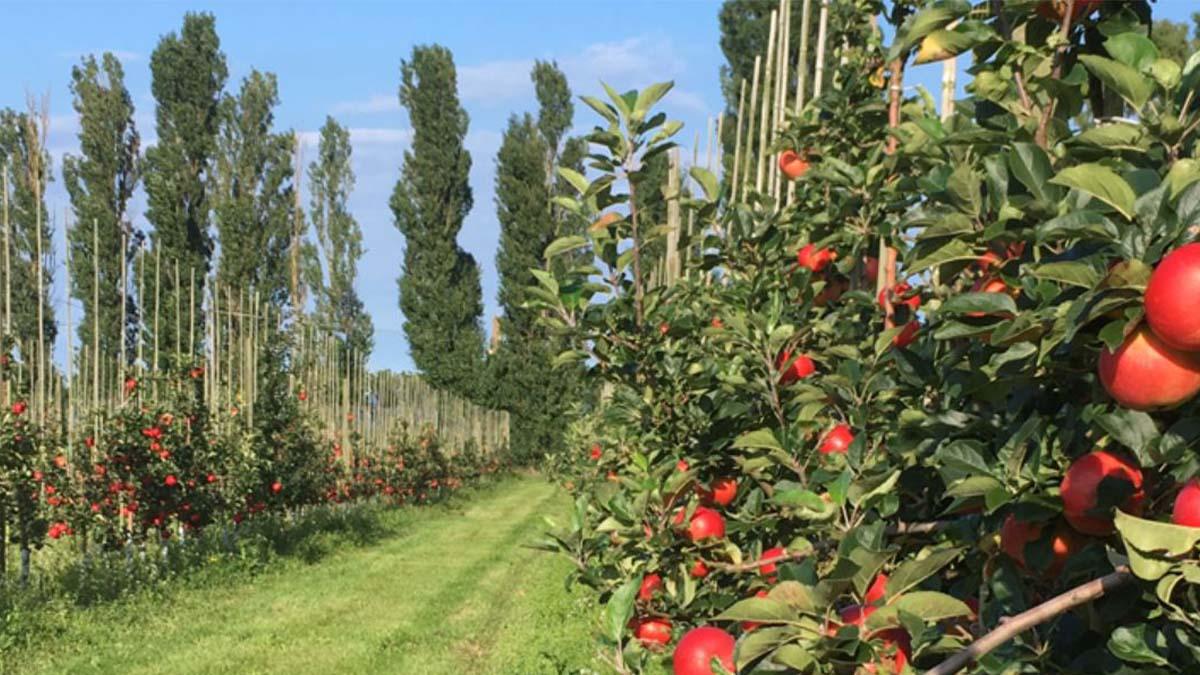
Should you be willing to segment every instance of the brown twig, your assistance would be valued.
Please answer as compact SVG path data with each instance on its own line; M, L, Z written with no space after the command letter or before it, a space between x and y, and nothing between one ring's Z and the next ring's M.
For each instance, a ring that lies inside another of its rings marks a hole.
M1118 588L1132 582L1134 577L1126 566L1122 566L1106 576L1087 582L1003 622L996 628L926 673L926 675L951 675L1022 633L1079 606L1097 599Z
M1067 0L1061 24L1060 34L1062 42L1056 49L1052 74L1052 78L1056 80L1061 79L1064 59L1069 46L1067 39L1069 35L1074 11L1075 0ZM1035 136L1035 141L1039 147L1045 149L1049 146L1047 136L1049 123L1055 112L1057 101L1056 97L1051 96L1042 113Z
M803 559L811 555L812 551L785 553L767 558L736 564L718 562L701 558L702 562L711 568L732 573L756 572L763 566Z
M1013 77L1021 103L1027 113L1032 112L1032 103L1025 86L1022 68L1019 63L1014 63L1012 67ZM991 6L1002 35L1005 41L1011 41L1012 37L1011 27L1003 16L1001 0L991 0Z

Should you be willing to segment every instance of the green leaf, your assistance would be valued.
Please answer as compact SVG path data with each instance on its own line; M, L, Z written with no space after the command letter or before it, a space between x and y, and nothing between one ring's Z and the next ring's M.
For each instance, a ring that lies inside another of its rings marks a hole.
M939 571L960 556L963 551L962 547L934 550L924 557L919 559L907 561L896 568L890 575L886 586L885 599L889 603L902 597L904 593L915 587L923 581Z
M699 183L705 194L705 198L709 201L716 201L719 195L719 185L716 177L709 171L701 167L692 167L689 171L690 176Z
M1093 163L1066 168L1053 177L1050 182L1080 190L1112 206L1128 219L1132 219L1136 196L1131 186L1122 178L1106 166Z
M1114 412L1096 416L1095 420L1109 435L1124 446L1134 451L1141 458L1146 450L1160 435L1157 427L1152 417L1147 413L1118 407Z
M1109 149L1120 149L1145 150L1144 129L1138 125L1121 121L1115 121L1086 129L1076 136L1073 140Z
M784 603L797 613L816 615L823 613L826 600L811 587L795 581L781 581L768 592L770 598Z
M1130 626L1120 626L1114 629L1108 641L1108 648L1111 653L1126 662L1162 665L1167 665L1171 662L1164 655L1157 652L1156 648L1164 653L1168 652L1168 647L1163 636L1156 630L1145 624L1137 624ZM1156 643L1153 647L1148 643L1152 641Z
M763 598L754 597L742 600L732 605L714 619L716 621L751 621L763 623L786 623L796 620L796 613L783 601L769 597Z
M1130 32L1121 32L1107 39L1104 44L1105 50L1117 61L1138 71L1144 71L1159 58L1159 51L1153 42L1148 38L1138 33Z
M1200 528L1188 527L1144 519L1129 515L1118 509L1115 514L1114 524L1126 543L1142 552L1170 557L1182 556L1193 550L1200 541Z
M1004 314L1015 314L1017 310L1015 303L1012 297L1005 293L991 292L967 292L949 298L942 305L939 312L953 315L957 314L980 313L985 315Z
M1035 277L1040 279L1049 280L1090 289L1094 287L1101 279L1101 274L1092 266L1086 263L1077 261L1064 261L1041 264L1030 268L1030 273Z
M963 601L943 593L931 591L912 591L899 596L892 602L873 613L867 620L866 625L871 631L900 624L899 613L904 612L915 615L928 623L969 615L971 610Z
M1132 106L1139 111L1153 93L1153 87L1148 80L1132 67L1111 59L1089 54L1082 54L1078 58L1087 68L1094 75L1108 87L1114 90Z
M885 479L873 488L859 496L855 496L852 490L851 497L851 503L857 507L867 504L874 498L891 493L899 479L901 471L898 469L893 472Z
M580 97L586 104L602 116L612 124L616 124L618 121L617 110L610 105L599 99L591 96L584 95Z
M620 644L633 611L634 601L642 580L640 575L625 583L614 592L610 598L605 609L605 627L608 638L616 644Z
M1174 199L1188 186L1200 180L1200 160L1184 158L1176 161L1172 164L1164 180L1168 187L1170 199Z
M1049 197L1046 186L1052 170L1048 155L1039 147L1031 143L1014 143L1012 151L1007 156L1009 168L1014 177L1026 187L1035 198L1041 201L1052 201Z
M571 251L588 247L589 245L587 238L579 235L572 235L557 239L547 246L544 252L544 258L548 260L558 255Z
M978 255L968 243L960 239L952 239L941 247L914 262L907 272L915 275L927 269L956 261L971 260L977 259Z
M580 194L588 192L589 181L580 173L568 167L563 166L556 167L557 174L568 181Z
M732 447L739 448L761 448L784 451L785 449L779 441L772 430L768 428L764 428L748 432L741 435L733 442Z
M655 83L647 87L640 92L637 97L633 112L635 118L640 119L644 118L645 114L652 108L675 86L673 81Z

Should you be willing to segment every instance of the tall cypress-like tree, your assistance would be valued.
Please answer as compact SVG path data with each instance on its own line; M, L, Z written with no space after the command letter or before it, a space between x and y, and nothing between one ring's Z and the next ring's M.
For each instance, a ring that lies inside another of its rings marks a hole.
M122 317L120 284L129 253L121 250L122 233L133 239L127 209L139 179L140 161L140 138L135 126L133 101L124 83L124 72L120 61L110 53L104 53L99 62L90 55L72 69L72 88L75 109L80 119L79 139L81 154L64 156L62 172L75 216L76 226L68 231L68 244L74 272L70 281L72 294L83 307L78 333L83 344L89 348L98 345L100 357L110 364L117 359L123 339L128 343L132 338L132 311Z
M459 103L454 62L450 50L437 45L415 47L410 59L401 64L400 102L407 108L414 136L410 150L406 152L400 178L390 199L396 225L406 238L403 270L399 280L400 307L405 317L404 327L413 359L433 385L476 399L484 340L480 324L482 305L479 269L474 258L459 247L456 237L473 202L468 176L472 158L463 146L469 118Z
M317 294L317 318L319 325L330 329L340 336L344 345L362 359L368 357L373 347L373 323L355 289L358 263L364 253L361 229L348 208L348 198L354 186L355 176L351 167L352 147L348 130L330 116L321 129L317 160L310 165L309 172L311 198L310 219L317 234L321 256L325 264L325 274L317 267L313 276L320 282L313 287Z
M579 395L580 379L577 372L555 371L550 363L563 346L537 325L537 313L522 306L527 300L526 288L537 283L531 270L545 268L544 250L556 237L567 234L572 222L552 204L552 197L563 189L553 169L561 163L581 171L582 145L578 139L561 142L574 117L567 80L554 64L538 62L532 72L539 103L538 119L528 114L510 117L497 157L496 194L497 215L501 228L500 245L496 260L500 280L499 301L503 311L500 347L488 362L493 388L494 403L512 413L510 444L515 454L528 462L556 449L562 442L562 416Z
M273 74L250 71L236 96L226 95L221 104L221 128L218 144L213 195L215 217L221 249L217 278L222 287L229 289L235 299L253 292L276 308L281 308L289 299L289 249L294 208L292 158L294 134L273 132L273 109L278 103L276 78Z
M10 277L12 324L12 335L21 341L24 354L31 359L36 353L39 337L38 270L42 272L42 305L41 320L43 344L48 351L52 347L57 331L57 324L48 298L53 281L53 234L45 204L45 191L50 178L50 157L44 146L44 136L47 116L31 105L29 112L16 112L10 109L0 110L0 166L8 172L9 193L7 197L10 232ZM4 282L0 267L0 294Z
M178 345L185 354L190 347L188 319L193 274L196 304L193 327L197 346L203 334L203 319L200 305L213 250L210 228L211 202L210 189L220 118L221 92L227 77L227 69L212 14L186 14L181 32L163 36L151 57L152 93L156 101L157 143L146 150L144 180L148 201L147 218L154 228L153 240L162 250L160 344L165 355ZM178 279L173 275L176 262L179 270ZM177 299L181 315L174 313Z

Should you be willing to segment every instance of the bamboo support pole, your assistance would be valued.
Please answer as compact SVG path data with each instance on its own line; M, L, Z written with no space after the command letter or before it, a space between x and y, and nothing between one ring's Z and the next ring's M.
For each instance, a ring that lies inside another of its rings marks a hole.
M756 166L755 191L762 193L766 176L767 150L770 115L773 88L772 83L772 68L776 44L777 12L773 10L770 19L769 35L766 56L763 65L764 72L762 78L763 89L759 123L759 140Z

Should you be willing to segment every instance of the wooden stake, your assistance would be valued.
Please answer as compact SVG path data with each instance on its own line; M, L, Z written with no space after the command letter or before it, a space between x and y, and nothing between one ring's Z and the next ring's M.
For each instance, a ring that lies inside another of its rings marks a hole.
M764 187L765 175L767 161L768 130L770 122L769 116L771 107L772 95L772 68L775 50L777 21L777 12L773 10L770 19L769 36L762 80L763 85L762 100L759 123L759 139L755 185L756 192L762 193Z

